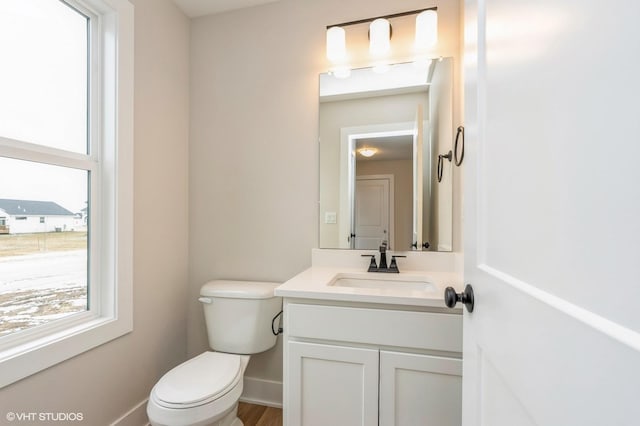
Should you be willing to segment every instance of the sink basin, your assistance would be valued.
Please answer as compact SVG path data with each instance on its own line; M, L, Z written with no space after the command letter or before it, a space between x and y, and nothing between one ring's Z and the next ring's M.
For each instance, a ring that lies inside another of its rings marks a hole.
M416 276L407 276L386 274L378 276L370 274L338 274L329 282L329 286L357 288L380 289L418 291L430 291L435 290L435 286L427 280L422 277Z

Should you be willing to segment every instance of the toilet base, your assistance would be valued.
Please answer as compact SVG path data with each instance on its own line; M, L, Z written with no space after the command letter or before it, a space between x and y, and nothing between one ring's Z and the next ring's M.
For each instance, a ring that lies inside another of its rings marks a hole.
M232 410L221 419L211 424L210 426L244 426L243 422L237 417L238 404L236 403Z

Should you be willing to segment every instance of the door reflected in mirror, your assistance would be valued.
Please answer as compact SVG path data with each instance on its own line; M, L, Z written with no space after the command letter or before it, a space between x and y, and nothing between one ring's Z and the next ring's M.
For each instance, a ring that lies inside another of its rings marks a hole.
M420 63L393 64L386 73L380 74L369 68L353 70L348 78L340 79L328 74L320 75L320 205L319 248L376 249L386 240L391 250L413 250L452 251L452 163L445 159L440 183L437 178L438 155L445 155L451 148L453 138L452 97L453 64L451 57Z

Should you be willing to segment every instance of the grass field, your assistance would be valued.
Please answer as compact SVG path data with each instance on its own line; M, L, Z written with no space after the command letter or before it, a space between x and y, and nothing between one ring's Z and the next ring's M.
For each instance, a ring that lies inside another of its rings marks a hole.
M0 257L14 256L55 251L75 250L87 248L87 231L81 232L70 231L68 232L57 232L9 235L9 234L0 235Z

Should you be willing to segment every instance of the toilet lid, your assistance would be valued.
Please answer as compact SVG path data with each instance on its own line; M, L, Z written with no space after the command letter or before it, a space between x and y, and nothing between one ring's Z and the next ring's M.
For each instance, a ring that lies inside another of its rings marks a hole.
M176 367L164 375L156 385L154 389L155 397L161 402L172 405L196 405L201 402L205 403L216 398L224 393L238 382L240 376L241 364L239 355L228 354L213 352L205 352Z

